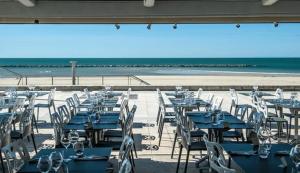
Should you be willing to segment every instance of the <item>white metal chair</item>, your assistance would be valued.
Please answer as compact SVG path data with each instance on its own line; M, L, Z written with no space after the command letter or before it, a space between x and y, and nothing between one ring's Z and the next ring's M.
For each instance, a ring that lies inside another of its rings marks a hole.
M56 112L55 104L54 101L55 93L56 89L51 89L51 90L48 95L47 103L39 103L34 106L37 108L37 116L36 120L39 121L39 112L40 108L46 108L48 109L51 122L52 124L53 122L53 121L51 117L51 107L52 107L54 112Z
M26 162L30 160L30 156L26 146L23 142L22 140L18 140L6 146L3 149L2 147L2 152L3 152L6 160L7 170L8 168L8 173L16 173Z
M205 143L207 150L208 157L209 163L210 168L219 173L235 173L236 171L236 170L228 168L226 165L226 159L225 161L224 151L221 145L215 142L210 142L206 136L204 136L203 139Z

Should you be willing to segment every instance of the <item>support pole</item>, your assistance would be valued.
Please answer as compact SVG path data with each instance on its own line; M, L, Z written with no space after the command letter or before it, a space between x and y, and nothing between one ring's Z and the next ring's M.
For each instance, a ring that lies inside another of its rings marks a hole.
M70 61L72 70L72 85L76 85L76 63L78 62L74 61Z

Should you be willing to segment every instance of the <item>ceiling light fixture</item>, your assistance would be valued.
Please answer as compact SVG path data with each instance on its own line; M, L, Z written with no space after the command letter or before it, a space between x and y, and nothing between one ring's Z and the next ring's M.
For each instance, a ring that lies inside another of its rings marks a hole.
M118 31L120 29L120 25L119 24L115 24L115 27Z
M147 27L148 30L151 30L151 24L148 24Z
M177 29L177 25L176 22L173 26L173 29L176 30Z
M236 24L236 28L240 28L240 24Z

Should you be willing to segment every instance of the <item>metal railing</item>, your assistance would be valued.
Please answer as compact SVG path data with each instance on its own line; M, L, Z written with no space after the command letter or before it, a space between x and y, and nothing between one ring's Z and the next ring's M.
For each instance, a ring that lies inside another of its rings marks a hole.
M136 76L132 75L100 75L96 76L76 76L75 85L122 85L122 86L126 85L131 86L131 85L140 86L150 86L151 84L144 80ZM21 86L34 85L68 85L68 86L72 85L72 77L70 76L25 76L19 75L19 76L7 78L1 78L0 85L0 86L11 85Z

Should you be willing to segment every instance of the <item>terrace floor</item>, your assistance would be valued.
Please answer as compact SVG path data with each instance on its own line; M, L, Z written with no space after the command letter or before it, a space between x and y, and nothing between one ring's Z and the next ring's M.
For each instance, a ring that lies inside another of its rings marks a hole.
M153 91L146 91L136 92L132 92L138 94L138 99L134 100L130 100L129 105L136 104L138 108L134 120L134 131L138 154L138 159L136 159L136 172L150 173L169 172L175 172L177 162L178 146L175 151L176 154L172 160L170 157L174 135L175 126L171 124L167 124L164 129L162 141L161 145L158 150L157 150L150 146L158 145L158 135L156 123L156 119L158 108L157 94ZM49 124L40 123L39 126L39 132L36 136L36 140L40 149L44 147L51 146L53 142L52 138L53 130ZM224 98L222 109L228 112L231 102L229 92L224 91L218 92L210 91L213 93ZM57 91L55 97L55 101L56 107L65 103L65 99L71 96L73 92L63 92ZM199 152L192 152L190 158L188 169L188 173L195 172L200 172L195 166L195 162L199 156ZM49 122L48 110L40 110L40 120L45 120ZM250 103L250 98L245 96L239 95L239 103ZM47 96L42 96L35 102L44 102L47 100ZM181 163L185 162L185 153L184 149ZM33 148L30 148L31 153L34 155ZM75 92L82 96L82 92ZM209 91L204 91L204 95ZM289 93L284 96L289 97ZM118 153L112 153L117 156ZM182 163L181 169L183 169L183 165ZM167 100L166 96L164 100Z

